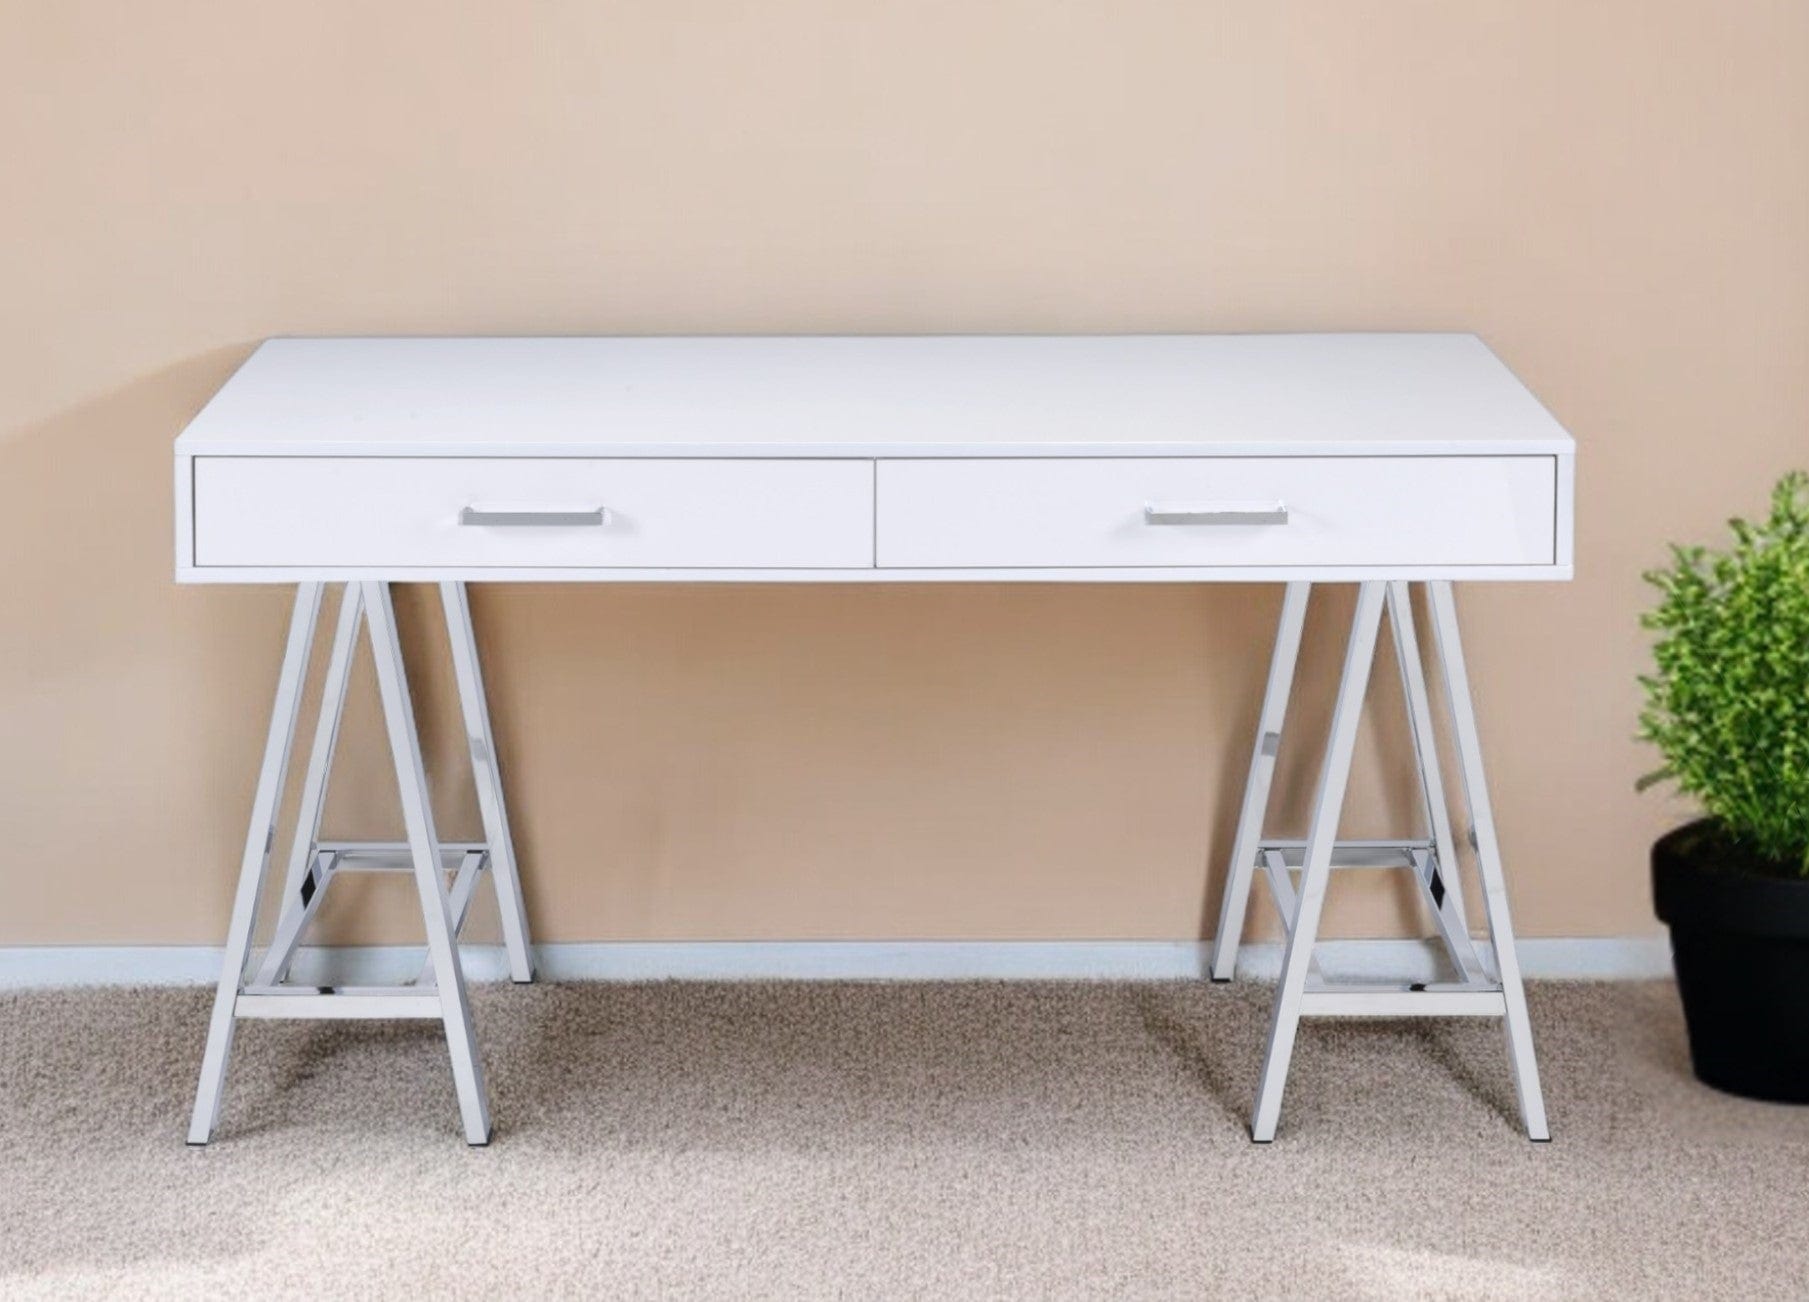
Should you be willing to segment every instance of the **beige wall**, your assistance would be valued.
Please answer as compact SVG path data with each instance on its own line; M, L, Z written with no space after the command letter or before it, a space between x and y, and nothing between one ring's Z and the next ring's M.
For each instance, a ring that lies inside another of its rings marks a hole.
M1642 567L1760 498L1774 473L1809 461L1809 6L1798 0L1318 0L797 0L671 3L113 3L0 1L0 862L0 942L214 941L220 936L286 609L276 589L177 589L170 580L169 440L260 337L287 332L830 332L1476 329L1579 438L1578 582L1471 591L1464 610L1522 929L1545 936L1647 932L1644 848L1681 809L1633 794ZM474 598L541 938L1206 936L1278 593L1265 588L508 589ZM473 822L452 756L433 607L412 592L404 603L453 832ZM392 788L364 705L330 821L342 833L390 830ZM1402 729L1378 709L1350 821L1378 830L1396 814ZM1339 884L1330 928L1386 932L1404 916L1398 884ZM406 935L400 882L342 900L340 937ZM1322 717L1335 628L1316 616L1305 726ZM1297 818L1304 770L1285 783Z

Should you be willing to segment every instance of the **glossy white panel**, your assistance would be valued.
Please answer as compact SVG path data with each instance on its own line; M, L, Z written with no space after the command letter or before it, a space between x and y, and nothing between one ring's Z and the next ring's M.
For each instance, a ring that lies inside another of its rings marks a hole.
M1323 576L1409 566L1549 566L1555 564L1556 458L1544 457L1464 457L918 459L880 462L878 469L878 564L884 568L1207 567L1224 570L1306 567Z
M621 568L732 569L869 567L872 560L873 465L868 461L299 457L198 457L194 462L194 563L197 568L429 570L446 575L516 568L611 570Z
M1504 364L1473 334L1273 334L1265 335L579 338L275 338L259 348L180 437L178 451L189 454L690 456L1235 455L1568 452L1572 440Z

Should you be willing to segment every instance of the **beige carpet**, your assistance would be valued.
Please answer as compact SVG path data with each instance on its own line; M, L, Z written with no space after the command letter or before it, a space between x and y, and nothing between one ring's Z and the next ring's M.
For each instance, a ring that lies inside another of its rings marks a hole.
M1722 1098L1688 1077L1675 993L1668 985L1540 986L1532 997L1556 1141L1536 1147L1517 1134L1501 1036L1495 1023L1308 1024L1275 1145L1252 1146L1244 1129L1268 1010L1265 988L1192 985L661 985L483 988L476 1002L499 1133L487 1150L460 1143L443 1043L427 1026L243 1024L217 1142L199 1151L181 1142L208 1003L200 990L110 991L0 995L0 1296L238 1296L969 1297L1809 1297L1809 1113Z

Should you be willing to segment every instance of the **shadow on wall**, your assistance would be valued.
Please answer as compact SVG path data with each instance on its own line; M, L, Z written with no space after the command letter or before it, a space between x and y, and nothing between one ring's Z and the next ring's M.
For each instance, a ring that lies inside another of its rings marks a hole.
M538 939L1179 937L1212 933L1280 595L1277 586L876 585L483 587L472 598ZM8 746L0 760L0 816L12 853L0 943L216 943L224 927L290 602L284 589L174 585L170 442L252 345L203 353L0 440L1 544L10 559L0 687ZM443 833L477 836L437 601L429 588L411 588L398 599ZM1272 810L1272 828L1300 830L1338 669L1349 594L1316 597ZM334 836L396 836L394 790L365 650L356 669L326 826ZM1397 680L1382 649L1350 803L1352 836L1416 825ZM419 918L400 878L338 886L321 934L347 944L414 938ZM1409 883L1336 887L1328 930L1347 919L1380 931L1413 917ZM1252 905L1253 934L1275 934L1260 887Z
M8 509L0 515L0 547L7 557L8 597L0 666L8 745L0 756L0 803L14 860L0 940L18 942L98 941L140 936L191 940L214 910L193 908L199 892L222 887L235 850L219 808L245 808L243 768L221 762L249 735L247 710L271 661L247 653L281 598L274 591L234 602L221 593L178 601L172 583L170 440L250 349L236 346L195 357L0 438L0 482L8 486ZM186 907L195 923L168 928Z
M0 758L0 815L18 871L9 872L0 943L218 942L234 879L290 603L289 590L263 587L177 587L173 582L172 442L185 424L255 346L255 341L195 357L0 438L0 482L9 486L9 507L0 516L0 548L9 557L5 629L0 635L0 692L10 744ZM394 783L377 731L367 651L349 714L348 744L336 787L336 811L356 826L375 822L378 836L393 831ZM426 741L449 790L439 803L448 835L469 835L459 785L460 739L435 714L451 675L417 667L424 638L411 638L410 663L423 699ZM407 900L384 912L415 917ZM405 619L418 614L416 601L403 601Z

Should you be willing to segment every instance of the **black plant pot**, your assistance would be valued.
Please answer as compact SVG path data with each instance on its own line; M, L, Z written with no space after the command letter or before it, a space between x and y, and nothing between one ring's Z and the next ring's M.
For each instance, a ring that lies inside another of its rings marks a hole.
M1776 1102L1809 1103L1809 879L1770 874L1732 847L1708 819L1681 827L1656 841L1651 855L1656 913L1670 928L1675 966L1695 1073L1706 1084L1737 1095Z

